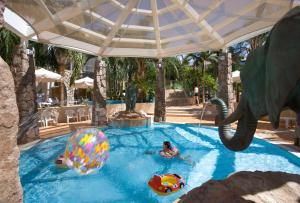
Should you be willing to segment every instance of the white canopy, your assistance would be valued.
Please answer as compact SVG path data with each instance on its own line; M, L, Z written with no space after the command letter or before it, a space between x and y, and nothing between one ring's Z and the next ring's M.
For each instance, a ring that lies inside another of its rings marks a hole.
M32 28L30 32L20 32L25 39L33 39L37 36L38 41L63 47L76 49L102 56L111 56L154 57L159 58L198 51L213 50L218 50L267 31L291 8L299 4L299 0L67 0L63 1L25 0L6 1L8 7L26 21Z
M233 82L241 83L239 82L241 82L240 77L240 71L237 70L232 72L232 76Z
M94 80L88 77L84 77L84 78L77 80L74 82L74 88L80 88L82 89L93 88L94 82Z
M42 68L35 70L36 81L37 80L39 82L55 82L60 81L62 80L62 76L61 75L50 71L43 68Z

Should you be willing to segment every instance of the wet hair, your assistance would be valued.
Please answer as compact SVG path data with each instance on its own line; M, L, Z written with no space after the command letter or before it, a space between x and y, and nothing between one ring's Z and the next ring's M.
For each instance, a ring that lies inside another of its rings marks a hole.
M171 143L168 141L164 141L164 143L163 144L169 149L173 149L171 147Z

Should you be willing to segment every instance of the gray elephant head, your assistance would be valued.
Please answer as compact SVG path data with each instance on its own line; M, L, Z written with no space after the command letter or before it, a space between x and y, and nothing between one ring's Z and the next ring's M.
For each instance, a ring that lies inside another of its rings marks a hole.
M268 116L274 128L278 128L280 116L280 112L287 106L300 115L300 23L300 7L296 7L289 12L274 26L269 35L265 45L255 50L248 56L244 67L241 71L241 79L243 90L240 103L235 111L227 117L227 108L223 101L219 99L212 99L211 102L218 105L220 117L223 121L219 124L219 133L222 141L226 147L232 150L237 151L245 149L249 146L253 138L257 124L257 120L264 116ZM238 125L235 135L229 133L229 124L238 120Z

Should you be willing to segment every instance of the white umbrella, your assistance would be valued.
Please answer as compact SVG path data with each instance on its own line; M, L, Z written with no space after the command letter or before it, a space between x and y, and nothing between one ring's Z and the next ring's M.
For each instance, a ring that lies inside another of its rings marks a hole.
M74 85L73 87L76 88L85 89L89 88L93 88L94 82L94 80L93 79L88 77L84 77L84 78L77 80L75 80Z
M241 83L239 82L241 82L240 77L240 71L237 70L232 72L232 76L233 82Z
M35 73L37 82L55 82L60 81L62 80L62 76L61 75L50 71L43 68L39 68L41 69L35 70Z

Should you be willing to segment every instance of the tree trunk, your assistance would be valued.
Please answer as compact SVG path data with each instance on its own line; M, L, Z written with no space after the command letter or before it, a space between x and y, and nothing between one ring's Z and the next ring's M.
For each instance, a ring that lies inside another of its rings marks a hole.
M13 64L11 68L14 78L15 89L19 114L19 122L18 141L20 144L30 142L39 138L38 115L38 110L37 105L35 77L35 67L34 62L33 55L27 56L25 47L21 44L15 48L13 59Z
M66 89L67 96L66 105L69 106L70 104L74 104L74 92L75 92L74 88L71 88L70 85L70 79L72 75L72 70L65 70L64 73L63 82Z
M17 137L19 116L16 102L15 89L13 78L8 65L4 61L0 56L0 68L1 72L0 77L0 99L1 103L0 108L0 175L0 202L22 202L22 188L20 183L19 172L19 149L17 145ZM0 29L3 25L3 14L5 7L5 0L0 0Z
M100 126L107 125L107 121L106 100L106 66L102 60L101 62L101 58L99 58L95 61L94 75L94 79L93 100L93 106L92 125L95 126Z
M218 86L219 84L218 93L218 97L222 99L228 107L228 111L230 115L233 112L234 108L233 84L232 77L232 66L231 53L220 53L219 57L218 72Z
M165 94L165 71L162 65L162 61L160 59L157 65L157 72L156 81L155 100L155 104L154 121L157 122L164 122L166 119L166 113Z
M55 52L54 52L56 60L59 66L58 68L59 70L59 74L63 75L61 76L64 77L65 75L65 68L67 63L69 59L69 55L67 50L62 48L55 48ZM64 94L65 94L64 87L64 81L60 82L59 85L59 90L60 104L61 106L65 105L65 101ZM64 80L64 78L62 79Z
M205 60L203 63L202 72L202 102L204 106L205 100L205 86L204 77L206 65L206 64Z
M63 81L59 82L59 95L60 105L63 106L64 106L65 102L64 95L64 78L63 79ZM64 76L65 74L65 66L64 64L60 64L59 67L59 74L63 76L61 77L65 77Z

